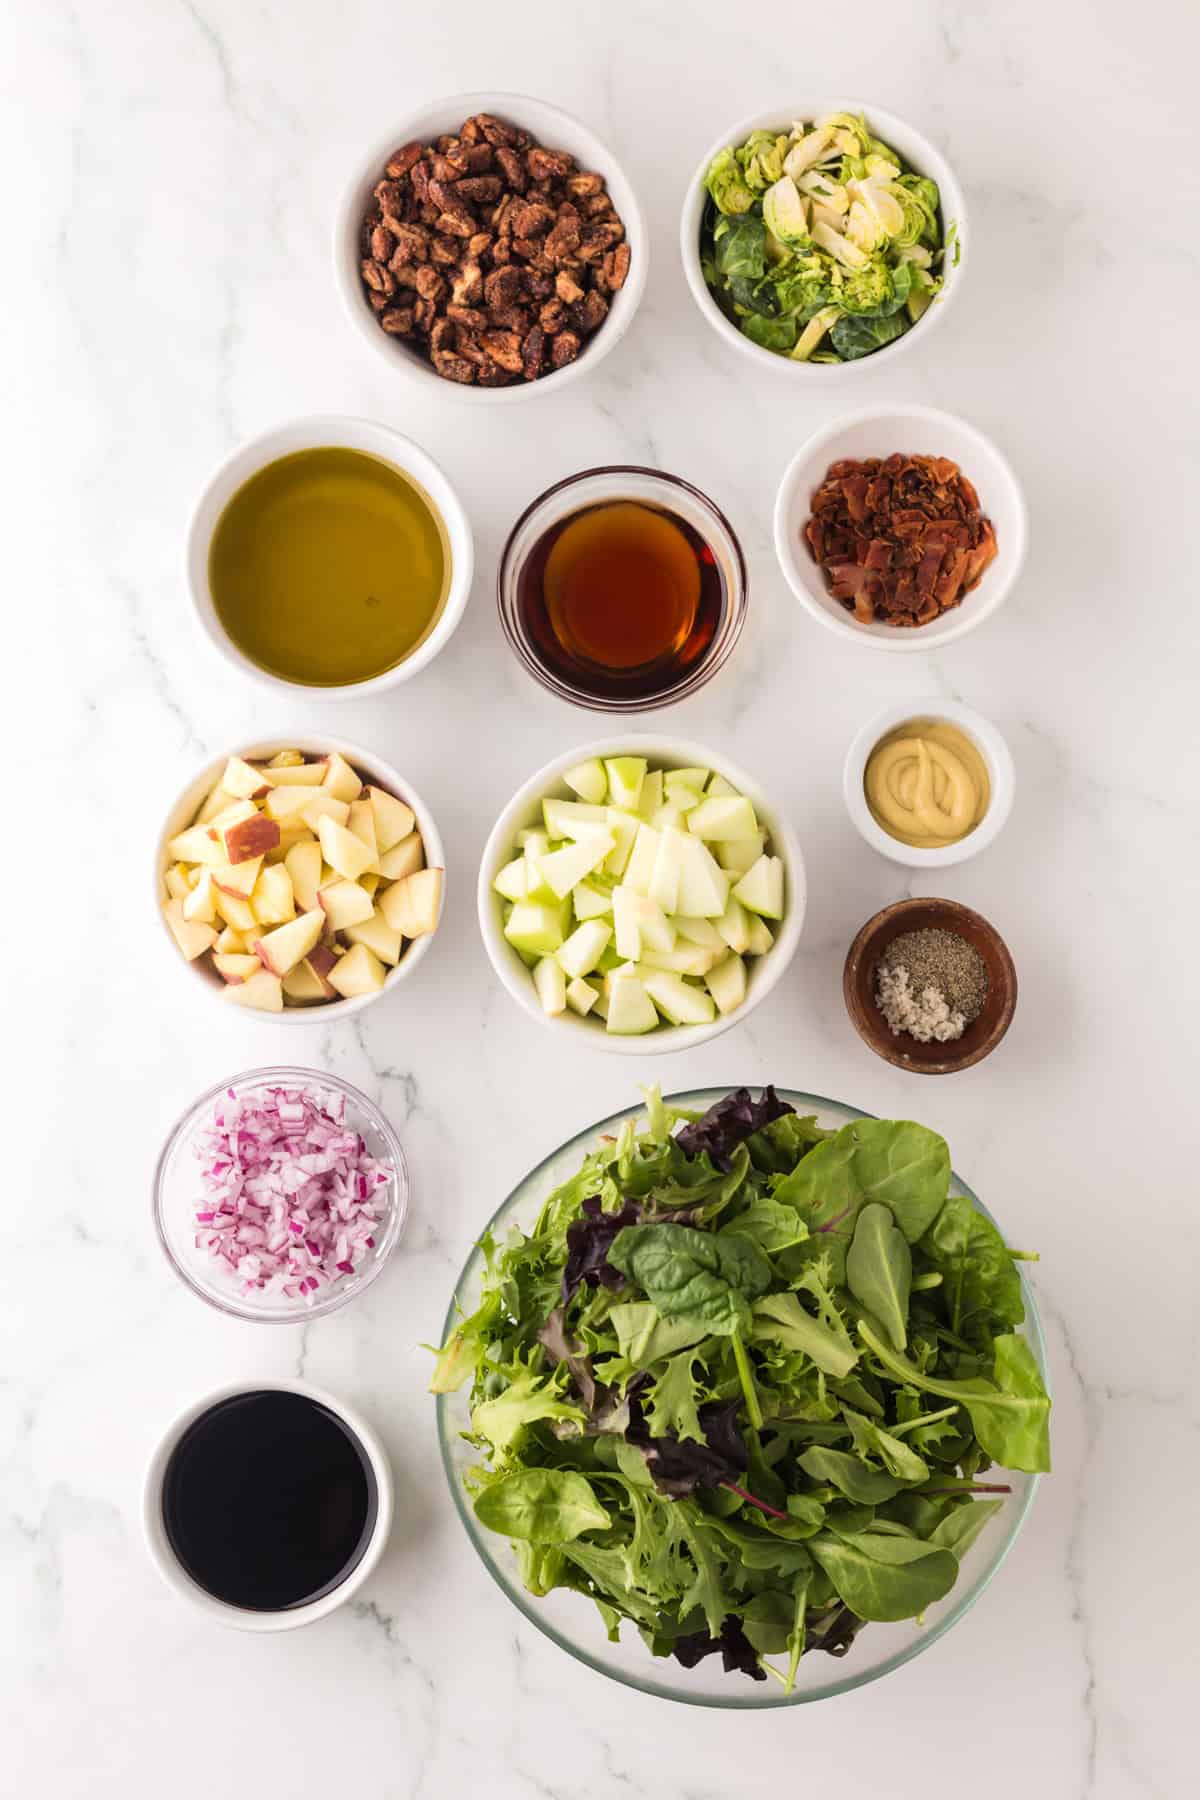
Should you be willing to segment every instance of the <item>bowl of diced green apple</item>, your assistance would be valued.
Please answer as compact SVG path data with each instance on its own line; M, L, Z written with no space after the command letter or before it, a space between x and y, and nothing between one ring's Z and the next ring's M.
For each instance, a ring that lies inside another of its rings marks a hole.
M532 1018L618 1054L656 1054L705 1041L734 1026L770 993L793 958L802 926L806 895L803 859L794 832L748 774L695 743L646 735L592 743L558 757L526 781L496 821L482 856L478 887L479 924L490 959L506 990Z

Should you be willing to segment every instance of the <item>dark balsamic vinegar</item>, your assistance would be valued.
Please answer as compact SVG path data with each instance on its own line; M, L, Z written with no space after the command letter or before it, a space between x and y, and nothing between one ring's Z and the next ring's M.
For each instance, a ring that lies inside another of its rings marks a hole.
M370 1541L378 1509L377 1484L366 1452L337 1415L306 1395L274 1389L239 1394L215 1405L187 1429L168 1461L163 1483L162 1512L167 1539L184 1570L206 1592L227 1604L253 1611L281 1611L303 1606L336 1588L359 1562Z

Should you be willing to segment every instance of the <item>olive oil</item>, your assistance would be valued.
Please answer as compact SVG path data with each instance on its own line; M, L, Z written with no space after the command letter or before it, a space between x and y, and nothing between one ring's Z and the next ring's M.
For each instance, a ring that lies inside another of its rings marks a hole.
M382 459L354 450L331 446L300 451L268 464L237 490L218 519L209 554L209 585L218 619L235 646L260 667L283 680L310 686L350 685L376 677L405 659L426 639L441 613L450 583L451 557L444 524L428 496L410 478Z
M688 522L665 509L629 499L592 505L553 524L532 549L518 579L517 603L536 654L551 672L593 698L661 695L683 681L709 648L726 609L725 583L712 549Z

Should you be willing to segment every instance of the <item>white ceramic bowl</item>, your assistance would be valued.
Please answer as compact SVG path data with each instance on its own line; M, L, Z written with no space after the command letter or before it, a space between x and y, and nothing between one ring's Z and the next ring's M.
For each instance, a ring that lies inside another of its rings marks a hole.
M251 1632L276 1632L294 1629L322 1618L347 1601L369 1577L381 1557L391 1531L394 1509L393 1476L384 1446L372 1428L359 1413L329 1393L305 1382L265 1380L235 1381L200 1398L173 1422L152 1456L143 1481L142 1530L149 1553L163 1579L178 1594L213 1622ZM168 1540L162 1513L162 1489L167 1466L174 1448L191 1425L215 1405L241 1394L264 1391L290 1392L308 1396L339 1418L361 1445L371 1464L377 1491L376 1519L369 1543L357 1564L335 1589L309 1604L282 1611L256 1612L223 1602L200 1587L180 1565Z
M968 860L993 843L1009 817L1015 793L1015 771L1009 747L998 729L987 718L956 702L935 697L892 704L862 727L851 744L843 767L843 795L851 820L866 843L893 862L916 869L944 868ZM940 848L923 848L907 845L894 838L877 823L867 803L864 787L865 768L872 752L883 737L907 721L918 718L944 721L959 728L976 746L987 769L990 791L989 805L981 822L960 841Z
M334 415L317 415L290 421L248 441L220 464L203 488L193 512L186 540L186 575L195 614L206 637L229 663L261 687L278 694L302 694L317 701L364 697L401 684L427 666L451 638L466 608L474 572L473 538L467 514L443 470L420 446L400 433L372 421ZM304 449L340 447L362 452L394 466L422 489L442 519L449 547L451 578L443 609L428 637L407 658L375 677L348 685L322 686L284 680L255 664L228 636L217 615L210 590L208 567L212 536L222 512L237 490L266 465Z
M647 276L649 239L642 210L629 179L607 146L575 117L533 97L512 93L475 92L438 99L396 121L357 167L343 194L336 216L333 251L336 283L350 324L391 369L470 404L505 404L553 392L596 368L626 332L640 303ZM397 148L412 141L428 142L442 134L456 132L468 116L485 111L529 132L543 147L568 151L583 170L601 173L632 252L628 278L613 298L608 316L574 363L532 382L522 381L500 388L468 387L442 378L419 353L381 329L365 298L360 277L362 220L386 163Z
M170 838L187 828L232 754L248 760L265 760L283 749L295 749L312 758L339 752L361 776L400 799L411 808L424 844L426 866L445 868L443 843L431 813L412 785L384 760L354 744L333 737L292 734L236 745L206 765L186 786L169 809L156 846L154 869L154 902L158 932L174 964L188 978L196 992L207 992L219 1002L226 986L207 956L185 962L163 917L164 875L170 860L165 849ZM397 967L389 969L383 988L373 993L306 1006L285 1007L281 1013L267 1012L247 1007L235 1009L244 1017L278 1025L326 1025L360 1010L389 993L408 977L426 956L438 932L408 942Z
M789 822L772 805L752 777L725 758L692 741L647 734L613 735L558 755L525 782L499 816L489 836L480 865L477 900L481 932L492 966L510 995L530 1017L582 1046L628 1056L644 1056L683 1050L711 1040L745 1020L779 982L791 962L799 942L806 905L805 868L799 844ZM704 767L723 775L737 790L750 798L770 839L772 852L784 861L786 911L770 950L764 956L747 958L747 998L736 1011L699 1027L663 1025L641 1036L609 1035L600 1019L567 1012L551 1017L542 1010L528 968L502 934L502 899L491 886L498 871L513 857L516 832L542 822L541 801L548 796L577 799L562 779L563 771L582 761L627 754L643 755L653 764L675 767Z
M870 103L826 98L789 103L736 121L711 144L694 171L684 199L680 222L680 254L687 283L704 318L725 342L766 369L772 369L785 381L815 384L838 382L883 365L914 344L924 345L957 296L966 271L968 239L966 206L963 192L951 168L935 145L904 120ZM754 130L788 131L795 119L809 123L837 111L863 115L874 133L898 152L909 168L935 181L939 189L944 237L954 226L954 246L944 262L944 285L937 299L918 322L890 344L865 357L840 364L797 362L753 343L727 319L705 281L700 264L700 232L707 195L704 182L711 161L725 146L738 147Z
M1027 517L1023 494L1008 460L988 437L956 415L916 404L863 410L841 416L811 435L788 464L777 494L774 516L775 549L784 575L796 596L813 617L837 634L876 649L913 654L936 650L969 634L999 609L1019 577L1026 551ZM983 513L993 521L998 553L976 587L955 607L921 628L860 622L827 592L821 570L810 553L802 531L811 514L811 501L832 463L842 459L885 458L893 453L928 454L952 458L977 489Z

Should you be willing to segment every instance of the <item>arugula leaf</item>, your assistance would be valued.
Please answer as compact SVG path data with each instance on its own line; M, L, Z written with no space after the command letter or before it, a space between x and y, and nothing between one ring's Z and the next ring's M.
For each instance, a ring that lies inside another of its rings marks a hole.
M665 1319L688 1317L704 1321L710 1332L727 1334L747 1328L749 1321L748 1301L768 1291L773 1279L770 1264L756 1243L732 1230L714 1234L685 1226L666 1223L628 1227L619 1233L609 1252L609 1262L643 1290Z
M912 1258L907 1240L897 1228L890 1209L876 1202L862 1207L858 1214L854 1235L846 1257L846 1280L851 1293L883 1326L897 1350L905 1348L907 1341L907 1320L912 1271Z
M810 1552L824 1570L842 1601L861 1619L886 1622L903 1620L918 1615L948 1592L957 1578L958 1562L950 1550L911 1539L866 1532L850 1534L843 1538L821 1533L809 1543Z
M474 1513L486 1527L508 1537L542 1545L560 1545L588 1530L607 1528L612 1518L597 1499L590 1483L581 1475L570 1471L531 1467L502 1477L481 1491L474 1501Z
M994 1339L994 1381L975 1376L962 1380L946 1380L929 1376L876 1337L867 1324L859 1324L859 1334L885 1368L912 1386L960 1402L969 1414L981 1445L991 1458L1009 1468L1041 1473L1050 1470L1048 1423L1050 1402L1027 1342L1013 1334Z

